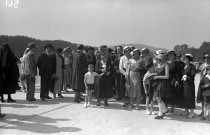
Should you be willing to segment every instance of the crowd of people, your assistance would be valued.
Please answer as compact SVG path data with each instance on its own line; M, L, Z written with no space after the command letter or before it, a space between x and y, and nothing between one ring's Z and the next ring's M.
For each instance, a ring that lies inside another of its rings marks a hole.
M72 89L75 93L74 102L78 103L84 100L84 108L90 107L92 103L91 101L93 96L97 101L97 106L101 106L101 101L103 101L105 106L109 106L108 99L113 98L123 102L123 106L127 108L139 110L139 106L142 102L146 104L146 114L151 115L156 115L154 119L162 119L168 113L174 113L176 107L184 110L182 115L188 118L193 118L195 114L194 109L196 108L195 87L195 76L198 71L201 71L201 76L197 98L197 102L202 104L201 120L208 120L210 116L210 57L207 53L204 57L204 63L197 69L193 63L193 57L190 53L183 56L176 54L176 52L172 50L165 52L158 50L154 54L147 48L140 49L130 46L123 47L121 46L117 46L113 49L109 48L105 45L100 46L97 50L90 46L86 47L83 45L78 45L75 51L70 46L65 48L59 48L55 49L52 44L48 44L44 47L45 52L36 59L34 55L37 47L34 43L29 43L23 55L20 59L21 63L21 74L19 74L17 59L7 43L1 45L0 53L0 85L1 103L5 102L3 94L8 94L7 102L16 102L11 97L19 87L18 83L19 77L23 88L26 93L26 99L30 102L36 101L35 94L35 85L37 73L41 77L40 86L40 97L41 101L45 101L47 99L53 99L49 95L51 91L53 98L64 98L62 94L62 90L68 91L67 88ZM153 110L153 106L156 101L157 102L159 110L157 115ZM1 118L5 116L0 109L0 116ZM82 93L86 93L85 100L83 99Z

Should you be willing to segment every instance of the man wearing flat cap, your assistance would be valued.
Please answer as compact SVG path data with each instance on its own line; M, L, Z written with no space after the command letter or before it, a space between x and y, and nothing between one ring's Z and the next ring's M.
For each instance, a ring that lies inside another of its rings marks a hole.
M87 70L87 62L85 54L83 53L84 47L83 45L77 45L77 50L74 54L73 52L73 61L72 68L73 66L72 82L72 88L75 92L75 97L74 102L76 103L80 103L81 101L80 102L81 97L80 96L80 92L85 92L84 77L85 74Z
M53 78L54 80L53 76L55 76L56 72L56 60L52 54L53 47L52 44L48 44L44 47L45 49L45 53L41 54L38 59L37 64L37 65L39 69L39 74L41 77L41 86L40 97L42 101L45 101L45 99L51 99L53 98L49 97L49 93L50 89L54 89L51 87L54 85L52 85L54 81Z
M26 55L24 62L24 72L26 76L27 89L27 93L26 98L28 101L34 101L36 100L34 96L35 92L35 77L37 74L37 67L35 58L34 54L34 50L35 51L37 46L33 43L29 43L28 46L29 50L27 54Z
M103 45L99 46L98 50L99 48L99 54L96 58L96 61L100 61L101 60L101 56L107 55L106 54L107 46L106 45Z

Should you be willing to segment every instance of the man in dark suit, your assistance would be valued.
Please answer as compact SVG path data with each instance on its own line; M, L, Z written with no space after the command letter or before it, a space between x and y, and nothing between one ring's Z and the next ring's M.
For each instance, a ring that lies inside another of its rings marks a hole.
M53 47L52 44L48 44L44 47L45 49L45 53L41 54L38 59L37 64L37 65L39 69L39 74L41 77L41 86L40 97L42 101L45 101L45 97L47 99L51 99L53 98L49 97L49 90L55 85L52 85L54 81L53 79L54 79L56 72L56 60L52 54Z
M35 50L37 46L33 43L29 43L28 45L29 51L26 55L24 62L24 72L26 76L27 88L27 100L30 101L34 101L36 100L34 96L35 92L35 77L37 74L37 67L35 58L34 53Z
M79 103L80 103L80 99L81 99L79 94L81 93L79 92L85 92L84 77L84 76L87 71L87 62L85 54L83 53L84 47L83 45L77 45L77 50L73 55L73 63L72 68L73 66L72 82L72 88L75 92L75 97L74 102Z

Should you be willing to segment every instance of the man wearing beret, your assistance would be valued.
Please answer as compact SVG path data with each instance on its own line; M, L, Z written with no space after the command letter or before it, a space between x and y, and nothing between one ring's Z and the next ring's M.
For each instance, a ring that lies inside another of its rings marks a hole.
M84 47L83 45L77 45L77 50L74 54L73 52L73 61L72 68L73 66L72 82L72 88L75 92L75 97L74 101L75 103L79 103L81 102L80 99L81 99L80 96L80 92L85 92L84 77L85 74L87 70L87 62L85 54L83 53Z
M29 51L26 55L26 57L24 63L24 72L26 76L27 89L27 93L26 98L28 101L35 101L36 99L34 98L35 90L35 77L37 74L37 67L35 58L34 53L35 50L37 46L33 43L29 43L28 45Z
M41 86L40 97L42 101L45 101L45 99L51 99L53 98L49 97L49 90L54 88L50 88L54 85L52 85L53 81L53 76L55 76L56 72L56 60L55 60L53 55L52 57L52 52L53 48L52 44L47 44L45 47L45 53L41 54L38 59L37 64L37 65L39 69L39 74L41 77Z

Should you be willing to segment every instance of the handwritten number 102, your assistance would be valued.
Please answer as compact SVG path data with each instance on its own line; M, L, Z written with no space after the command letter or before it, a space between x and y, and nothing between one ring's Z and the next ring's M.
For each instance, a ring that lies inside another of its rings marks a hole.
M11 7L18 8L19 4L19 0L6 0L6 5L7 7Z

